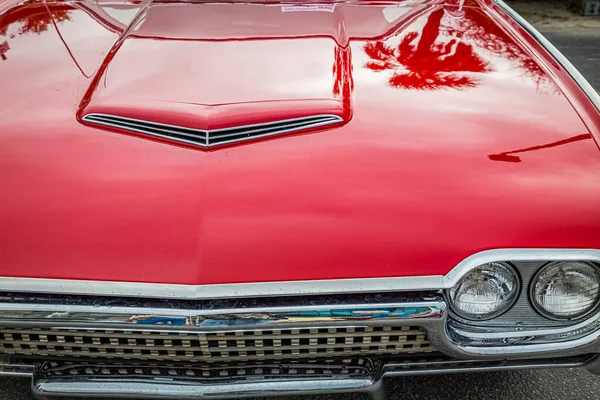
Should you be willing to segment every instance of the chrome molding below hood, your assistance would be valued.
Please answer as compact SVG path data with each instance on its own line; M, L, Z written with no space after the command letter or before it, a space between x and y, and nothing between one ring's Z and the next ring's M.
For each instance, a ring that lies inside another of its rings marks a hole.
M0 356L0 376L23 377L30 377L33 375L35 364L30 360L13 359Z
M600 250L592 249L495 249L480 252L465 258L444 276L438 275L377 278L308 280L300 281L266 282L197 285L127 282L33 278L0 277L0 291L70 295L159 298L164 299L215 299L281 296L298 296L349 293L379 293L405 291L438 290L451 288L468 271L481 264L498 261L537 261L580 260L600 262Z
M417 299L412 302L373 304L345 304L333 306L271 307L266 308L198 309L132 307L104 305L76 305L36 304L0 302L0 326L20 325L24 323L38 323L43 325L56 327L66 324L70 327L83 324L92 324L98 328L105 328L109 326L121 326L142 328L197 329L218 331L248 328L298 326L329 326L354 324L364 326L389 322L408 322L414 320L441 320L445 314L446 304L441 298Z

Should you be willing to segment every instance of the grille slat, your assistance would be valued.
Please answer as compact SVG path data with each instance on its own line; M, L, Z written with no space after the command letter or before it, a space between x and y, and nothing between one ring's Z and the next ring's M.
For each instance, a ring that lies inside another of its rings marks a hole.
M96 122L101 123L113 124L118 123L123 128L128 128L143 131L149 134L156 134L180 136L194 140L199 140L205 143L207 134L205 131L195 130L185 128L167 127L162 127L159 125L155 125L147 123L143 123L124 119L117 119L113 120L108 118L100 117L95 119Z
M209 147L240 142L253 139L271 136L340 123L344 121L340 116L326 114L243 126L238 126L212 130L204 130L192 128L159 123L112 115L100 114L87 114L82 119L87 122L98 125L107 126L144 134L202 147Z
M235 332L210 332L206 333L190 332L111 330L96 331L69 329L20 329L6 328L0 329L0 353L15 355L35 355L124 359L207 362L299 359L343 355L376 355L410 353L421 353L434 351L421 328L409 326L386 327L367 328L341 328L243 331Z
M242 136L243 135L266 134L283 130L289 130L299 128L303 128L307 125L307 121L299 121L301 122L289 123L285 123L274 125L270 127L261 127L253 129L243 130L245 129L235 129L221 133L221 131L210 131L210 143L218 143L224 139ZM319 122L336 122L335 118L330 118L328 119L324 119Z
M153 124L142 121L125 119L116 117L91 117L85 116L84 120L105 126L109 126L162 138L167 139L176 140L180 142L202 146L207 146L207 132L188 128L169 126L158 124Z

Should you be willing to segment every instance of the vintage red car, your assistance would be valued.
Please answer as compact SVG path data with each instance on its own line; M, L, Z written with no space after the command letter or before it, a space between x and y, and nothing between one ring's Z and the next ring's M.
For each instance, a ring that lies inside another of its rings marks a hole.
M323 2L55 0L1 0L0 5L0 227L0 374L32 377L36 396L206 398L360 391L382 399L384 378L402 375L525 368L579 366L600 374L600 99L595 91L551 44L500 0L432 0Z

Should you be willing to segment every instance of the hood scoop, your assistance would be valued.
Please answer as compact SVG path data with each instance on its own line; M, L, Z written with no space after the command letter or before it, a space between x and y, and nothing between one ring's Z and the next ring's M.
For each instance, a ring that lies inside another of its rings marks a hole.
M352 116L353 94L352 59L342 15L324 15L317 25L331 34L298 35L275 35L273 31L257 37L249 35L241 41L239 27L262 27L275 21L272 16L265 19L263 7L255 14L253 5L192 4L151 4L136 24L116 43L90 83L77 112L77 118L86 125L194 146L206 149L285 134L311 132L348 123ZM278 23L281 29L297 18L277 8ZM216 16L225 21L236 20L234 25L213 24ZM237 17L232 17L231 10L241 10ZM183 28L181 21L193 21Z
M334 115L314 115L305 117L268 122L249 125L235 126L220 129L204 130L187 127L166 124L112 115L94 113L85 115L82 120L91 124L114 128L135 133L139 133L162 139L165 139L185 144L208 148L229 144L233 144L250 140L268 137L336 124L344 122L341 117Z

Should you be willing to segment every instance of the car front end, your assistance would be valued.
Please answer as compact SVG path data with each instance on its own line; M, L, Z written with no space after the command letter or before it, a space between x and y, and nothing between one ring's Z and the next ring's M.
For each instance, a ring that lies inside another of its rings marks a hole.
M0 3L2 93L0 97L0 180L5 188L0 203L0 375L30 377L37 397L173 398L231 398L308 394L363 392L377 399L385 398L385 380L396 376L534 368L581 367L600 374L600 152L600 103L598 95L553 46L501 1L300 2L296 3L159 1L7 1Z

